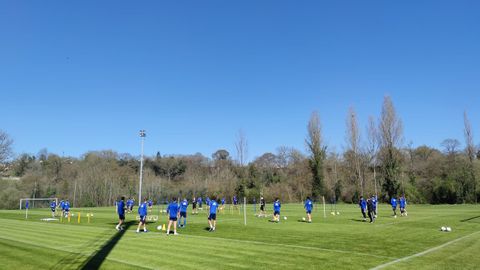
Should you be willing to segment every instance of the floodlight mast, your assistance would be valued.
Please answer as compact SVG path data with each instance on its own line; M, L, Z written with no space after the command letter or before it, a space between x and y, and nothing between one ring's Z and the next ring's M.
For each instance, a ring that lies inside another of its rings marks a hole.
M146 134L145 130L140 130L141 144L141 151L140 168L140 172L139 187L138 204L140 205L142 201L142 191L143 173L143 162L144 156L143 158L144 152L144 140L146 136Z

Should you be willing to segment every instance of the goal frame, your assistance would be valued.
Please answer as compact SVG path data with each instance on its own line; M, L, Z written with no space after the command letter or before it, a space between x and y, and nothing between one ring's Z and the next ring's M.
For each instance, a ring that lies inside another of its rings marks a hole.
M19 209L22 210L23 201L43 201L47 200L50 201L55 200L56 202L57 207L58 205L58 198L54 197L55 198L21 198L19 201Z

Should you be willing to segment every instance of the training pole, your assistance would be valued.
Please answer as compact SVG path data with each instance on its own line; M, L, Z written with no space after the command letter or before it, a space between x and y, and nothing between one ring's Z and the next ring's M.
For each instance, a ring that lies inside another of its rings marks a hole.
M246 226L247 225L246 214L246 197L244 197L244 225Z
M139 185L138 204L140 205L142 201L142 191L143 173L143 160L144 144L144 140L146 135L145 130L140 130L141 144L141 149L140 168L140 174Z
M324 218L326 218L326 209L325 202L325 198L326 197L322 196L323 206Z

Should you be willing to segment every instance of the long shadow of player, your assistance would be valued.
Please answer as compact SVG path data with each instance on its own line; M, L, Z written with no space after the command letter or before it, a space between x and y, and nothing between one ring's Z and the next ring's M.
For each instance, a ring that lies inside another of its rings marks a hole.
M480 216L477 216L473 217L459 221L462 222L468 222L475 219L480 218Z
M119 231L110 238L98 251L91 255L87 261L79 268L81 269L98 269L105 260L111 251L123 236L130 226L131 226L136 222L134 221L129 221L125 223L124 224L124 230L120 231Z

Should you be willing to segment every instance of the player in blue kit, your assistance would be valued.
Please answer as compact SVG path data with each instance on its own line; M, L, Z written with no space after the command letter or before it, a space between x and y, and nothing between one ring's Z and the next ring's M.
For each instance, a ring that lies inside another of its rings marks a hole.
M124 229L123 226L122 226L125 220L125 201L124 203L125 198L123 195L120 200L117 203L117 213L119 217L119 222L116 227L116 230L122 230Z
M359 206L361 210L361 212L363 216L363 221L366 221L367 219L366 210L367 212L367 203L363 196L360 197Z
M378 202L377 197L378 196L372 195L371 199L373 208L373 212L374 218L377 218L377 206Z
M274 211L273 217L273 221L278 223L280 220L280 216L281 204L278 198L276 198L273 205Z
M401 196L399 200L401 216L407 216L407 213L406 208L407 202L404 194L403 196Z
M391 200L390 204L391 202L391 204L394 215L393 215L395 219L397 216L396 211L397 205L397 201L395 197L392 197Z
M173 224L174 235L178 235L177 231L176 230L177 226L177 222L179 213L179 206L175 197L173 197L172 200L168 206L167 211L167 212L169 215L169 221L166 234L169 235L171 226Z
M203 210L202 205L202 199L203 198L199 197L197 199L197 205L199 210Z
M215 197L212 197L212 200L210 201L209 210L208 222L210 227L209 232L214 232L216 229L216 216L217 212L218 204Z
M153 208L153 202L150 198L150 200L148 200L148 206L149 212L151 212Z
M226 201L224 196L221 200L221 205L219 209L220 210L224 210L225 205L225 201Z
M64 216L67 217L68 217L70 209L70 204L68 198L65 202L64 207Z
M136 232L139 233L140 231L141 226L143 225L143 228L144 232L147 232L146 223L147 213L148 211L147 206L148 208L147 202L147 198L145 198L143 203L140 204L138 208L138 212L140 219L139 225L138 226Z
M62 199L59 205L60 208L62 212L62 216L64 216L65 201L63 200Z
M179 223L179 227L182 228L186 226L187 212L188 205L188 201L185 197L182 202L180 204L180 217L178 223ZM181 221L183 217L183 224L181 224Z
M305 202L304 208L305 208L309 224L310 223L312 222L312 217L311 215L313 207L313 203L311 199L309 198L311 197L307 197L306 201Z
M54 200L50 203L50 207L52 212L52 218L56 217L55 216L56 207L57 205L56 206L56 201Z

